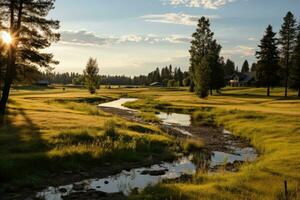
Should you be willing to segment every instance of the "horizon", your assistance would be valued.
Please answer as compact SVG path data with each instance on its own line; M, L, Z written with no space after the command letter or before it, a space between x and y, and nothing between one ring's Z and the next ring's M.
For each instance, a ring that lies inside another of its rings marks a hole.
M115 0L102 2L91 0L88 4L83 0L77 0L75 5L65 0L56 0L55 9L50 13L50 17L61 21L61 40L57 43L52 45L47 51L54 52L55 59L61 62L55 68L55 72L69 72L82 73L89 57L97 58L100 69L100 74L135 76L149 73L157 67L161 68L171 64L175 67L179 67L184 71L188 70L189 62L190 37L195 30L198 18L205 16L210 18L212 31L216 32L214 36L222 46L221 54L224 58L233 60L240 70L245 59L251 64L256 61L254 54L267 26L271 24L277 33L286 13L290 11L299 19L300 11L295 8L300 7L300 2L292 0L284 1L278 0L274 1L268 0L263 2L258 0L229 0L216 1L212 0L204 2L199 0L195 1L155 0L150 2L145 0L131 0L127 1ZM264 9L268 4L272 4L272 9Z

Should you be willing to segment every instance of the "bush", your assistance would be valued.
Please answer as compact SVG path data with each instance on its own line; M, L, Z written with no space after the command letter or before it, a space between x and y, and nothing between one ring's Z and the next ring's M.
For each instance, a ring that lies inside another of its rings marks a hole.
M108 120L104 125L104 134L109 137L113 139L116 139L118 137L117 128L116 122L113 120Z

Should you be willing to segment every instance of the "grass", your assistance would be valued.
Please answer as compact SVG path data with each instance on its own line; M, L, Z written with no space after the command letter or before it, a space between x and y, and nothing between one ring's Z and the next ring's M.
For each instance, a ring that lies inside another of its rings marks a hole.
M161 132L157 127L149 125L142 125L130 122L103 112L96 107L96 104L111 99L116 99L122 94L117 91L108 90L100 95L90 95L86 90L75 88L67 88L63 90L59 87L49 89L27 88L23 87L13 90L9 103L8 112L5 125L0 128L0 184L4 186L0 188L0 194L13 184L14 188L34 187L33 188L49 184L49 185L58 184L55 180L49 179L50 174L66 171L77 171L83 169L87 169L92 170L93 167L101 167L107 162L117 166L122 166L122 163L129 163L142 162L146 163L157 162L155 159L160 159L164 160L174 159L176 153L175 148L178 144L171 137ZM153 160L144 159L153 156Z
M200 123L204 123L222 125L227 129L239 136L249 139L253 145L259 150L260 156L255 162L243 165L239 172L235 173L221 173L209 175L200 172L189 182L170 182L147 188L145 191L138 195L133 195L130 199L243 199L284 199L284 188L283 184L284 180L288 180L288 189L289 199L300 199L300 104L300 100L295 96L295 92L291 91L292 96L287 99L282 98L283 94L283 89L277 88L272 91L273 96L266 98L264 89L256 88L226 88L223 92L223 96L213 96L206 99L198 99L194 95L184 91L180 92L157 92L148 91L142 94L144 96L152 94L156 101L159 100L166 101L171 103L170 107L181 109L191 110L196 109L192 116Z
M8 117L6 126L0 128L0 178L3 183L16 183L20 186L37 185L44 182L51 172L63 169L75 169L101 165L105 162L109 161L116 164L143 160L150 155L157 155L167 158L180 146L186 151L202 148L202 144L191 141L182 143L163 133L155 126L132 123L116 117L102 113L96 114L89 112L89 102L78 102L78 99L99 99L95 101L105 101L123 96L137 97L142 99L131 103L130 107L140 109L151 117L160 109L176 109L193 113L193 117L200 123L222 125L235 134L248 139L254 147L260 151L260 157L253 163L245 163L237 173L227 173L207 174L199 172L190 180L164 183L148 188L143 192L129 197L133 199L249 199L284 199L283 181L287 180L290 199L300 199L300 100L296 98L296 92L291 91L288 99L283 99L283 88L273 88L271 97L265 97L265 89L259 88L226 88L221 95L200 99L186 89L170 90L155 88L127 88L101 89L96 96L89 95L86 90L75 88L68 88L64 91L58 87L49 89L32 89L21 88L13 91L10 100ZM67 102L58 102L57 99L67 99Z

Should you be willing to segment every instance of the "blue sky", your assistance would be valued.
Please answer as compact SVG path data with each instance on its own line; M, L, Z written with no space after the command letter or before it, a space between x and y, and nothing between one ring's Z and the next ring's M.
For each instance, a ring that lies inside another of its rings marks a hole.
M254 53L267 25L272 24L276 32L278 32L284 16L288 11L292 11L299 21L300 17L300 0L294 0L56 0L55 8L50 14L50 18L61 20L61 27L60 31L62 35L61 41L54 45L48 50L54 53L56 59L60 61L59 65L55 67L55 71L62 72L82 72L89 57L94 57L98 59L101 74L133 75L146 74L157 67L163 67L168 64L188 70L190 37L196 28L196 20L203 15L211 18L211 28L215 33L215 37L223 47L222 55L235 61L239 67L246 58L250 63L255 61Z

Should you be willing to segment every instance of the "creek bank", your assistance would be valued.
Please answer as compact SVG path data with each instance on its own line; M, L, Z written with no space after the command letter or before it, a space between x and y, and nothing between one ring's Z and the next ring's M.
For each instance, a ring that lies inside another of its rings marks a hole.
M153 185L166 180L171 180L184 178L188 179L199 170L211 172L216 172L220 169L227 171L236 172L243 163L249 161L254 161L257 156L256 151L251 147L247 141L235 136L221 127L207 126L200 126L194 125L191 121L191 116L178 113L162 113L156 115L160 118L161 122L153 124L160 127L164 132L177 137L184 137L204 140L205 144L205 149L197 155L191 155L187 157L182 157L178 160L171 163L164 162L160 164L153 165L146 168L134 168L130 170L127 168L115 175L99 179L88 179L68 185L56 187L48 187L45 191L39 192L37 196L49 200L73 199L78 195L84 199L97 199L109 198L113 199L115 195L121 198L122 195L127 195L134 191L140 191L149 185ZM149 124L142 119L136 116L138 111L121 106L125 103L136 99L123 98L112 102L105 103L100 105L101 109L106 112L117 115L127 120L144 124Z

